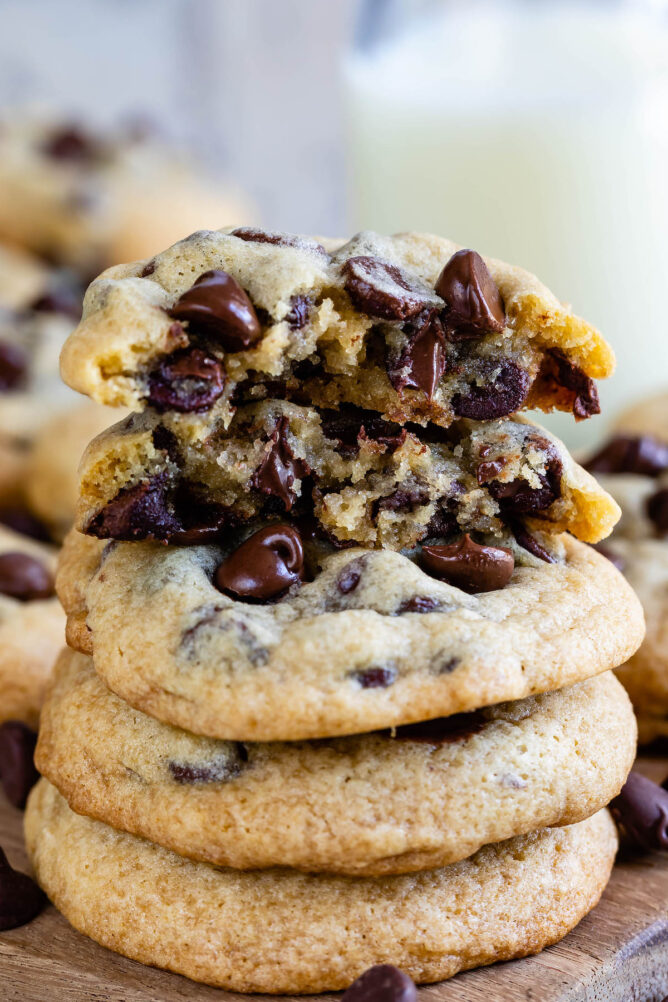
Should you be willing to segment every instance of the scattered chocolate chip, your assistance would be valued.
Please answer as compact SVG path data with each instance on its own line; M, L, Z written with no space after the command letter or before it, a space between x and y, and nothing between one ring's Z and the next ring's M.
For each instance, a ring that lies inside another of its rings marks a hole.
M415 596L402 602L396 610L397 616L406 613L427 614L440 608L440 603L436 600L427 596Z
M27 554L16 551L11 551L0 554L0 594L6 595L23 602L49 598L54 594L54 583L52 574L41 561Z
M251 300L236 279L223 270L212 270L201 274L192 287L182 294L168 314L180 322L189 321L189 333L204 334L213 339L229 352L238 352L252 347L261 336L261 326Z
M163 540L169 539L172 534L179 531L181 526L169 501L169 484L167 474L162 473L133 486L124 488L90 520L85 530L88 535L119 540L158 539Z
M431 545L422 547L420 559L420 563L429 574L471 593L486 592L501 589L510 581L514 567L514 559L510 549L480 545L472 540L469 534L464 534L457 542L447 545Z
M164 425L160 424L153 429L151 437L153 446L157 450L165 452L167 456L171 461L177 463L180 459L180 451L177 438L172 431Z
M647 499L646 508L649 519L653 522L657 532L661 535L668 533L668 488L662 488Z
M422 722L400 726L395 729L394 734L395 739L408 740L436 744L453 743L465 740L483 730L488 721L482 712L476 711L468 713L462 713L443 718L437 718Z
M406 431L399 424L385 420L378 415L364 410L353 405L342 405L338 411L321 411L321 425L325 437L338 443L338 451L344 455L355 455L359 450L361 441L375 441L384 449L391 453L402 445L406 437Z
M141 272L139 277L144 278L151 277L149 276L153 275L156 269L156 263L154 259L150 259L147 263L143 268Z
M417 508L429 503L429 492L426 487L412 486L404 486L396 489L392 494L375 500L372 506L372 517L376 520L380 511L405 512L413 512Z
M48 528L27 509L7 506L9 507L0 507L0 523L21 534L42 542L51 542L51 537Z
M39 887L30 877L13 869L10 865L4 852L0 848L0 931L4 931L24 925L36 917L46 904L46 897Z
M554 563L555 559L528 531L520 520L509 518L506 522L516 541L521 548L525 549L535 557L549 563Z
M287 417L281 417L277 422L268 440L268 447L259 466L251 477L250 486L266 494L279 499L286 511L290 511L297 496L292 489L295 479L302 479L310 474L310 468L305 461L295 457L287 438L289 422Z
M300 535L292 525L276 523L260 530L248 538L221 563L215 572L215 583L219 589L237 599L248 601L266 601L280 597L292 586L300 582L304 568L303 548Z
M363 973L347 990L342 997L341 1002L416 1002L417 996L416 986L410 977L402 971L390 964L380 964L372 967Z
M259 228L241 227L232 231L232 235L247 242L262 243L311 251L328 258L327 252L323 246L315 241L289 234L265 231Z
M196 765L181 762L169 761L168 766L170 774L177 783L191 785L226 782L238 777L242 772L248 760L248 751L245 745L237 742L229 754L209 763Z
M0 392L4 392L18 389L25 383L29 364L28 356L24 349L18 345L5 341L0 341Z
M431 292L406 275L396 266L371 256L359 256L347 259L342 266L345 287L356 309L371 317L388 320L406 321L415 317L425 309L434 308L438 302Z
M541 487L530 487L527 481L520 478L507 482L494 480L488 484L489 494L498 501L502 512L517 514L525 514L544 510L551 506L561 495L561 482L563 470L562 464L558 456L553 453L546 463L546 474L537 474ZM545 446L550 446L545 441Z
M440 658L443 652L439 656L433 660L431 667L435 674L440 675L444 675L452 673L459 665L461 660L459 657L450 655L445 657L441 661Z
M361 579L361 573L354 561L351 565L346 566L337 578L337 587L340 593L346 595L354 591L357 587Z
M619 795L610 804L611 812L628 837L639 847L645 850L668 850L668 792L658 785L637 772L631 772Z
M11 804L20 809L24 808L29 792L40 777L34 765L34 752L38 735L20 721L6 721L0 727L0 779L5 795Z
M447 328L449 337L453 340L482 337L485 333L501 333L506 325L506 316L502 297L482 257L475 251L464 249L455 253L445 265L436 282L435 290L448 306L444 314L444 322Z
M397 360L387 366L388 376L394 388L400 392L406 387L422 390L431 401L438 384L447 367L444 330L440 319L435 311L425 311L411 332L408 344Z
M591 544L596 551L605 557L621 572L623 572L625 567L625 562L622 556L616 553L603 543L597 543L595 544Z
M528 395L531 383L529 374L513 362L508 361L504 363L492 382L484 385L471 384L468 393L454 395L452 403L454 412L457 416L477 420L490 420L508 415L520 409Z
M537 386L556 396L558 404L564 408L570 408L578 421L600 413L598 392L595 383L559 349L547 349L537 380Z
M74 162L82 164L91 163L99 159L102 151L99 143L85 132L80 126L72 125L64 125L53 132L42 145L41 149L43 153L53 159Z
M200 349L196 348L180 349L162 359L149 375L148 403L160 413L171 410L187 413L198 412L208 410L224 391L225 377L220 363Z
M297 295L291 298L290 303L290 309L286 315L285 319L292 330L301 330L308 322L312 306L312 303L308 297Z
M506 459L502 457L496 460L484 461L479 463L476 470L476 477L479 485L483 485L496 477L502 472L506 465Z
M363 688L383 688L388 687L393 684L397 677L397 672L395 668L391 667L375 667L367 669L353 672L352 676L359 684Z
M648 436L617 435L604 445L602 449L589 459L584 468L593 473L629 473L655 478L668 469L668 444Z
M82 309L82 297L76 289L60 286L45 291L27 305L26 310L41 313L50 313L59 314L70 318L75 321L80 320Z

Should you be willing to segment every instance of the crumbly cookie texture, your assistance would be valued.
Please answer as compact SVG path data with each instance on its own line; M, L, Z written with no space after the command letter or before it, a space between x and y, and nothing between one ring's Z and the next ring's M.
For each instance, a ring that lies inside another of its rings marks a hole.
M388 420L448 425L458 417L482 420L503 417L526 406L572 410L578 419L599 411L594 380L612 374L614 354L598 332L563 306L535 277L518 268L468 252L440 237L408 233L387 237L365 231L346 243L240 228L196 233L150 260L109 269L88 288L82 321L61 355L63 378L73 387L105 404L196 413L212 412L228 422L239 399L286 396L328 408L347 402L382 413Z
M0 237L30 249L50 259L73 266L88 276L107 265L148 255L178 237L211 222L247 221L253 211L246 198L228 185L212 185L196 173L190 163L145 133L130 128L99 136L79 125L24 117L3 121L0 133Z
M235 599L215 586L219 569L230 565L221 546L166 547L151 543L98 543L101 565L88 584L75 552L79 549L90 573L95 558L91 540L76 533L68 541L59 577L60 596L79 628L70 632L94 658L96 670L112 690L142 711L193 732L231 740L292 740L362 732L456 713L572 684L622 663L638 648L644 629L641 607L629 586L609 561L572 537L556 537L563 547L563 559L550 563L534 559L531 566L516 566L507 586L474 595L425 573L406 553L353 549L322 554L313 568L313 580L293 584L282 597L265 603Z
M606 810L572 827L545 830L487 847L461 863L417 874L370 878L306 875L283 869L243 872L191 862L151 843L73 813L54 788L42 779L30 796L25 818L26 842L39 883L71 924L104 946L142 962L176 971L193 979L242 992L307 993L345 988L368 967L379 962L394 963L418 982L436 982L465 969L534 953L565 936L598 901L610 875L617 844L616 830Z
M571 458L563 445L542 429L518 419L487 422L460 421L448 430L407 428L379 419L375 413L345 406L340 411L321 411L280 400L241 406L227 431L214 420L202 438L189 439L189 423L174 415L134 414L90 443L82 462L77 528L101 538L183 540L189 533L198 539L273 513L314 517L321 533L339 543L398 549L413 546L423 538L475 531L495 536L504 533L508 523L534 515L551 532L566 530L592 543L607 535L619 516L619 508Z
M0 526L0 724L6 720L20 720L36 730L46 685L64 638L64 615L53 591L53 577L55 569L55 554L49 548Z
M286 866L305 871L374 875L400 873L442 866L468 857L486 844L542 828L574 823L594 814L618 794L635 758L636 728L631 703L611 672L566 689L406 728L316 742L256 743L226 742L197 737L133 710L104 686L86 655L63 651L42 713L36 759L39 771L57 787L74 810L164 846L185 857L239 869Z

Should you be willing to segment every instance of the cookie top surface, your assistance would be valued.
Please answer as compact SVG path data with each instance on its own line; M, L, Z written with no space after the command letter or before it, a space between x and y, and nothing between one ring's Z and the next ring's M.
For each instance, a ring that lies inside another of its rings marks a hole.
M479 256L437 236L409 233L388 237L365 231L346 243L243 228L197 232L150 260L112 268L94 282L87 293L83 320L61 356L63 377L71 386L103 403L193 413L212 411L228 421L239 398L292 396L330 408L345 401L383 413L390 420L448 425L457 418L488 419L501 417L527 406L573 410L578 419L599 411L594 379L607 377L615 367L612 351L598 332L564 307L534 276L515 267Z
M438 981L460 970L537 951L565 935L598 900L609 877L617 845L615 827L606 810L564 829L550 829L484 848L466 861L423 873L355 880L344 876L306 875L287 870L242 872L186 861L165 849L73 813L54 788L42 779L30 795L25 820L27 846L38 880L56 906L77 929L126 956L231 990L278 993L307 993L347 987L364 970L378 962L393 963L419 982Z
M516 566L507 586L474 595L425 573L408 555L387 550L346 550L321 556L310 581L294 583L278 600L260 603L233 597L214 586L229 556L218 546L168 547L147 543L98 544L99 571L86 583L96 561L92 541L74 533L66 546L59 577L59 593L71 618L87 625L78 636L83 647L94 651L95 668L112 690L141 710L196 733L234 740L290 740L362 732L460 712L572 684L621 663L639 646L644 627L638 600L617 570L593 549L567 536L562 539L563 558L553 563L535 560L535 566Z

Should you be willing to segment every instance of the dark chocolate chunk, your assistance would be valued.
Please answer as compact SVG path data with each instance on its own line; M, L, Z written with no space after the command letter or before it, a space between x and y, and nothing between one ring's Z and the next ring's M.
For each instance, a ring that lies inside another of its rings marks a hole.
M251 300L236 279L223 270L211 270L202 274L190 289L183 293L168 313L179 322L188 321L190 334L204 334L230 352L237 352L250 348L261 337L261 326Z
M416 1002L417 996L416 986L409 976L394 966L387 964L381 964L372 967L363 973L347 990L342 997L341 1002Z
M508 518L506 522L516 541L521 548L525 549L535 557L549 563L554 563L555 559L528 531L522 522L518 519Z
M395 451L405 441L406 432L399 424L385 420L376 414L351 405L342 405L338 411L321 411L321 425L325 437L338 443L338 451L344 455L355 455L359 450L361 440L376 442L390 453Z
M393 684L397 677L397 672L395 668L391 667L375 667L353 672L352 676L359 684L363 688L385 688Z
M225 377L220 363L200 349L191 347L180 349L162 359L149 375L148 403L160 413L171 410L187 413L198 412L208 410L224 391Z
M537 474L541 487L531 487L526 480L520 478L507 482L493 480L488 485L489 494L499 502L502 513L523 514L545 510L561 497L561 483L563 468L561 461L547 441L536 437L535 444L549 455L546 465L546 473Z
M519 410L527 398L531 383L529 374L513 362L506 361L492 382L484 385L471 384L466 394L456 394L453 398L452 404L454 412L457 416L477 420L490 420L502 417Z
M277 422L268 441L268 447L260 464L250 480L250 486L280 500L285 511L290 511L297 496L292 489L295 479L302 479L310 474L310 468L305 461L295 457L287 438L289 422L287 417L281 417Z
M600 413L598 392L595 383L579 367L569 360L561 350L552 348L547 350L537 381L539 387L556 396L558 404L563 408L570 408L578 421Z
M26 351L20 346L7 341L0 341L0 392L5 392L21 388L25 383L29 366L29 360Z
M668 444L648 436L616 435L584 465L586 469L593 473L629 473L655 478L668 469Z
M501 333L506 325L506 316L502 297L482 257L475 251L464 249L455 253L443 268L436 282L435 290L448 306L443 318L450 338L454 340L482 337L485 333Z
M38 735L22 722L10 720L0 725L0 779L5 795L11 804L20 809L24 808L29 792L40 777L34 765L34 752Z
M41 561L27 554L17 551L11 551L0 554L0 593L11 597L23 602L49 598L54 594L54 582L52 574Z
M428 539L437 538L446 538L459 531L459 526L456 513L457 502L454 497L440 499L432 516L426 528L424 538Z
M420 558L421 566L431 575L471 593L486 592L503 588L510 580L514 567L514 559L511 551L505 548L487 546L479 544L472 540L469 534L464 534L457 542L447 545L431 545L422 547Z
M361 579L361 572L354 560L351 565L346 566L337 578L337 587L340 593L345 595L354 591L357 587Z
M139 277L146 278L151 276L155 272L156 268L156 263L154 259L150 259L143 268L141 272Z
M41 149L44 154L52 159L68 161L81 164L93 163L100 158L102 151L99 142L89 135L78 125L63 125L51 133L42 145Z
M296 295L291 298L290 303L290 309L285 318L285 319L292 330L301 330L308 322L310 315L312 304L308 297L301 295Z
M646 508L649 519L653 522L658 534L663 535L668 534L668 488L662 488L648 498L646 504Z
M342 266L345 287L356 309L369 316L385 320L406 321L416 317L426 309L433 308L436 301L428 289L422 288L396 266L371 256L359 256L347 259Z
M397 727L394 732L394 738L435 744L452 743L463 741L480 732L489 722L482 712L475 711L468 713L462 713L443 718L438 718Z
M631 772L619 795L610 803L610 809L615 819L632 842L643 850L668 850L668 792L658 785L637 772Z
M297 530L291 525L277 523L260 530L248 538L221 563L215 573L215 585L223 592L239 600L261 602L279 598L292 586L300 582L304 569L304 558L301 538Z
M258 228L242 227L232 231L232 235L247 242L260 243L306 250L317 253L325 257L329 257L324 247L315 241L294 235L267 231Z
M0 931L4 931L25 925L38 915L47 903L45 895L34 881L26 875L13 869L10 865L4 852L0 848Z
M51 537L48 528L27 509L7 506L8 507L0 507L0 523L21 534L42 542L51 542Z
M408 344L396 361L387 366L388 376L394 388L400 392L406 387L422 390L431 401L438 384L447 367L444 330L440 319L435 311L425 311L410 331Z
M506 461L504 457L495 460L485 461L479 463L476 470L476 477L479 485L483 485L496 477L502 472L506 465Z
M236 743L230 754L208 763L195 765L191 763L169 761L168 766L170 774L176 782L186 785L227 782L239 776L248 760L248 751L245 745L241 743Z
M108 538L120 540L160 539L165 541L181 529L181 524L175 514L169 499L170 491L167 473L161 473L150 479L133 486L121 489L113 500L109 501L89 522L85 530L87 534L101 538Z
M401 615L407 613L426 614L439 609L440 605L438 601L428 596L415 596L402 602L396 610L396 615Z
M408 486L396 488L392 494L378 499L372 504L372 515L375 520L381 511L412 512L417 508L429 503L429 493L426 487Z

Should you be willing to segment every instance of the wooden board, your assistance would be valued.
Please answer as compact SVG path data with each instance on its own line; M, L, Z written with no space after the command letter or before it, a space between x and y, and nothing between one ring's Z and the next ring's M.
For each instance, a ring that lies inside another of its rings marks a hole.
M468 972L440 984L420 989L420 1002L628 1002L659 1002L668 995L668 857L656 855L620 860L599 906L564 941L534 957ZM197 984L179 976L155 970L113 954L73 930L51 906L28 926L0 934L0 998L6 1002L176 1002L180 1000L240 1000L251 998L268 1000L266 996L240 996ZM21 813L2 802L0 806L0 841L14 867L29 870L22 840ZM663 780L668 772L668 760L643 760L639 767L654 779Z

